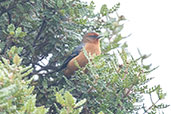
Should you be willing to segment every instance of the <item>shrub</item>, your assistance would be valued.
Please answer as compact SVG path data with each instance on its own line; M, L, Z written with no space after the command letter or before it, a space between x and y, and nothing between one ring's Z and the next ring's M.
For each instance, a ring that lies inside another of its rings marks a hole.
M12 64L9 59L2 58L3 61L0 61L0 112L3 114L45 114L48 110L43 107L44 106L38 107L36 107L36 95L33 95L32 92L34 89L33 85L31 88L29 85L32 80L33 79L27 80L23 80L23 78L33 71L32 70L31 67L24 67L20 65L21 61L21 58L17 55L19 54L15 54L14 58L13 56ZM10 50L10 52L13 52L13 50Z

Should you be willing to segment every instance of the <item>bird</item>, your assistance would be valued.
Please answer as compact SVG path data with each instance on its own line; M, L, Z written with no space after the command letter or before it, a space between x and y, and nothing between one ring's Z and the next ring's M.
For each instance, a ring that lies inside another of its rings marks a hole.
M97 56L101 54L100 43L100 38L103 37L98 34L99 33L94 32L90 32L86 33L83 37L82 41L81 41L80 45L78 45L73 51L70 56L69 55L58 70L59 71L64 70L62 69L66 69L64 71L64 75L67 77L69 77L75 73L75 71L77 71L79 69L77 65L76 66L76 62L78 63L79 67L85 67L85 66L88 62L88 61L85 55L84 56L83 48L85 48L86 52L91 55L95 55Z

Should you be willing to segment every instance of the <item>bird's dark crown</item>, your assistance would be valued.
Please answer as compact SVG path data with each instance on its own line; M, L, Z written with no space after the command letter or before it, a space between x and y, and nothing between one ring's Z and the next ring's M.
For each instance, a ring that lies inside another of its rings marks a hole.
M85 37L94 38L98 38L96 39L101 38L98 36L100 35L94 32L90 32L86 34Z

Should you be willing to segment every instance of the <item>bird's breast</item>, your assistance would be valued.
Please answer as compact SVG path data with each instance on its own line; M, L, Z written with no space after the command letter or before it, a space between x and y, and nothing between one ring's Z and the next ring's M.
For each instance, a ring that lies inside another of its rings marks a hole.
M85 48L88 54L95 55L93 54L97 55L100 55L101 53L101 51L99 43L96 44L92 43L87 43L85 46Z

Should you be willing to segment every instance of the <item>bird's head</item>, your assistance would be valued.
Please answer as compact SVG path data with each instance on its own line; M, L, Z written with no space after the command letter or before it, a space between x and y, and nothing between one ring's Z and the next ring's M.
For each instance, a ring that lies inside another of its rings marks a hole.
M83 42L95 42L99 41L99 39L103 36L101 36L98 34L94 32L88 32L90 33L86 33L83 37Z

